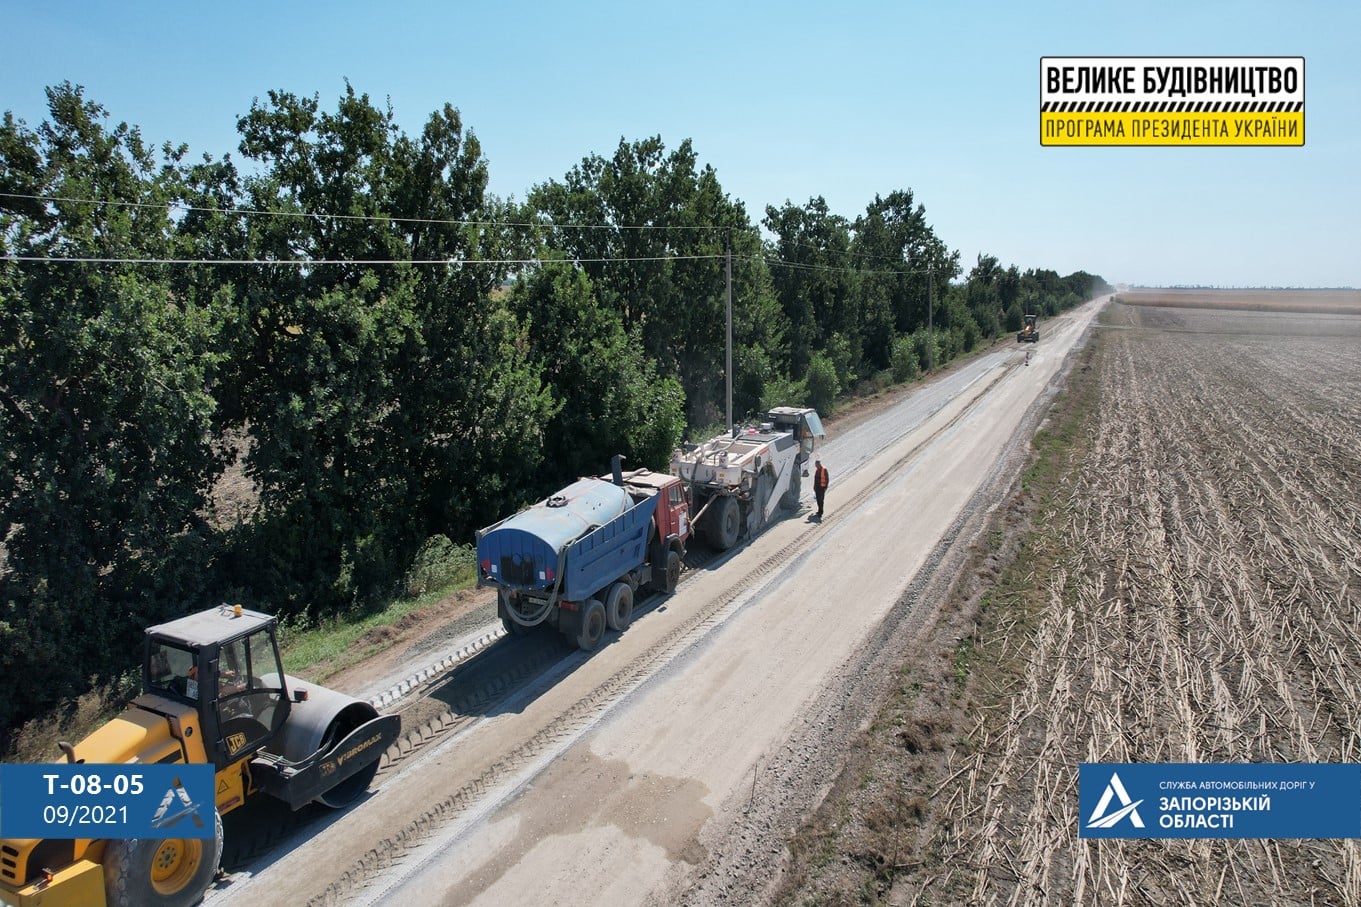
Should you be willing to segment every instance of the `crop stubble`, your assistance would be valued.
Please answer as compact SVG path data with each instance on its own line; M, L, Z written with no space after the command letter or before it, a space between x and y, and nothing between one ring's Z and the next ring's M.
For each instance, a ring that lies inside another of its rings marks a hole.
M1321 336L1275 336L1259 320L1198 313L1189 332L1175 311L1124 306L1114 319L1135 329L1105 331L1099 365L1100 411L1086 460L1074 470L1055 512L1064 557L1042 583L1048 600L1024 652L1025 669L1001 716L987 712L974 729L972 753L940 792L941 888L979 903L1042 904L1059 900L1083 903L1361 903L1361 851L1355 841L1079 841L1075 767L1082 761L1356 761L1361 758L1361 553L1361 352L1351 328L1320 318ZM1003 651L1017 640L984 640L984 651Z

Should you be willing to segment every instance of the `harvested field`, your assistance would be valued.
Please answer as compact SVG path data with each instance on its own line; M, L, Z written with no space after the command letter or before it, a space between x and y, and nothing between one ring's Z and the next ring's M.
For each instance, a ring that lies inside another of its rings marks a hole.
M1255 290L1136 289L1119 292L1120 303L1142 306L1168 306L1186 308L1207 308L1221 310L1351 314L1361 314L1361 291L1351 290Z
M976 726L976 749L944 796L951 804L942 855L956 877L946 885L974 900L1038 904L1061 900L1087 902L1361 903L1361 850L1353 841L1179 842L1077 841L1076 764L1085 761L1354 761L1361 757L1361 552L1361 351L1351 339L1198 336L1145 330L1109 333L1099 357L1100 412L1092 447L1076 472L1058 522L1068 554L1042 583L1051 604L1026 642L1028 665L1003 721L988 716ZM1015 644L1005 628L983 646ZM1242 327L1228 314L1224 330Z
M1353 840L1177 841L1079 840L1076 779L1080 762L1353 762L1361 760L1361 349L1361 317L1114 305L1104 314L1089 366L1071 379L1092 403L1069 428L1076 439L1034 515L1035 532L980 609L975 596L977 631L956 647L956 664L969 663L967 682L903 668L914 689L904 689L870 730L856 779L844 778L796 843L789 902L1052 904L1361 904L1361 844ZM916 747L902 735L932 711L952 716L959 732ZM908 799L923 816L896 811L892 830L876 829L885 810ZM922 665L941 652L909 653ZM1301 335L1280 336L1288 321Z
M1318 337L1335 341L1351 337L1353 343L1361 339L1361 308L1351 315L1334 312L1317 312L1307 313L1280 309L1240 310L1228 311L1207 306L1135 305L1118 304L1109 307L1102 315L1102 323L1112 327L1153 328L1165 333L1217 334L1227 336L1253 335L1265 338L1284 337Z

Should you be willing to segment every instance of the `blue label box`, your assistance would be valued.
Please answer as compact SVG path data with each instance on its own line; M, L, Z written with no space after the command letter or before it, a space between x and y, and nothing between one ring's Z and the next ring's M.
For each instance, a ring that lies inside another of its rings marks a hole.
M1082 763L1079 772L1079 837L1087 838L1361 838L1361 764L1300 763Z
M0 764L0 838L214 838L214 769L211 765L55 764Z

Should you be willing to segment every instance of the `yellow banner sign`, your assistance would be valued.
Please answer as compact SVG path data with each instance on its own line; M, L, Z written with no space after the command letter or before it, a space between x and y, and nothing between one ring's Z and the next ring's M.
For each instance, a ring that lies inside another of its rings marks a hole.
M1125 146L1304 146L1304 59L1300 57L1123 58L1109 57L1047 57L1041 59L1041 145L1048 146L1120 145Z

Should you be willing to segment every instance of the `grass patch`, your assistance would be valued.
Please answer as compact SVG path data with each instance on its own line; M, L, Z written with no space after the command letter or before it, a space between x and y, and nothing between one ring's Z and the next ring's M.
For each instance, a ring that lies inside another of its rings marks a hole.
M1061 478L1066 475L1074 459L1085 447L1089 432L1098 412L1100 391L1099 384L1090 373L1097 346L1095 341L1083 350L1074 366L1074 373L1064 394L1034 438L1033 455L1023 474L1022 489L1035 494L1041 507L1048 503L1059 486Z
M400 598L382 610L357 619L341 615L309 627L282 623L279 632L281 655L285 671L291 674L306 675L306 679L319 683L382 650L385 646L380 642L364 645L356 645L362 637L376 629L394 624L406 616L438 602L448 595L467 585L454 583L447 587L436 589L417 598Z
M360 643L371 631L396 624L407 616L438 603L453 592L470 587L476 580L475 552L468 546L454 546L444 536L435 536L423 546L404 582L408 594L394 600L383 610L357 617L342 615L309 627L281 623L280 646L285 672L306 674L308 680L319 683L383 650L387 644L380 638L366 645Z
M1030 637L1049 602L1044 578L1053 574L1066 552L1061 541L1060 508L1064 488L1091 444L1091 429L1097 422L1100 404L1099 359L1101 344L1096 338L1080 353L1064 391L1056 401L1048 419L1035 436L1031 458L1023 474L1021 496L1032 515L1028 527L1016 536L1014 554L996 580L979 598L977 639L981 641L968 666L969 701L978 708L991 709L1008 699L1013 686L1025 669L1028 647L1017 643Z
M975 652L974 641L970 638L962 638L956 645L954 656L953 678L956 684L962 686L967 682Z

